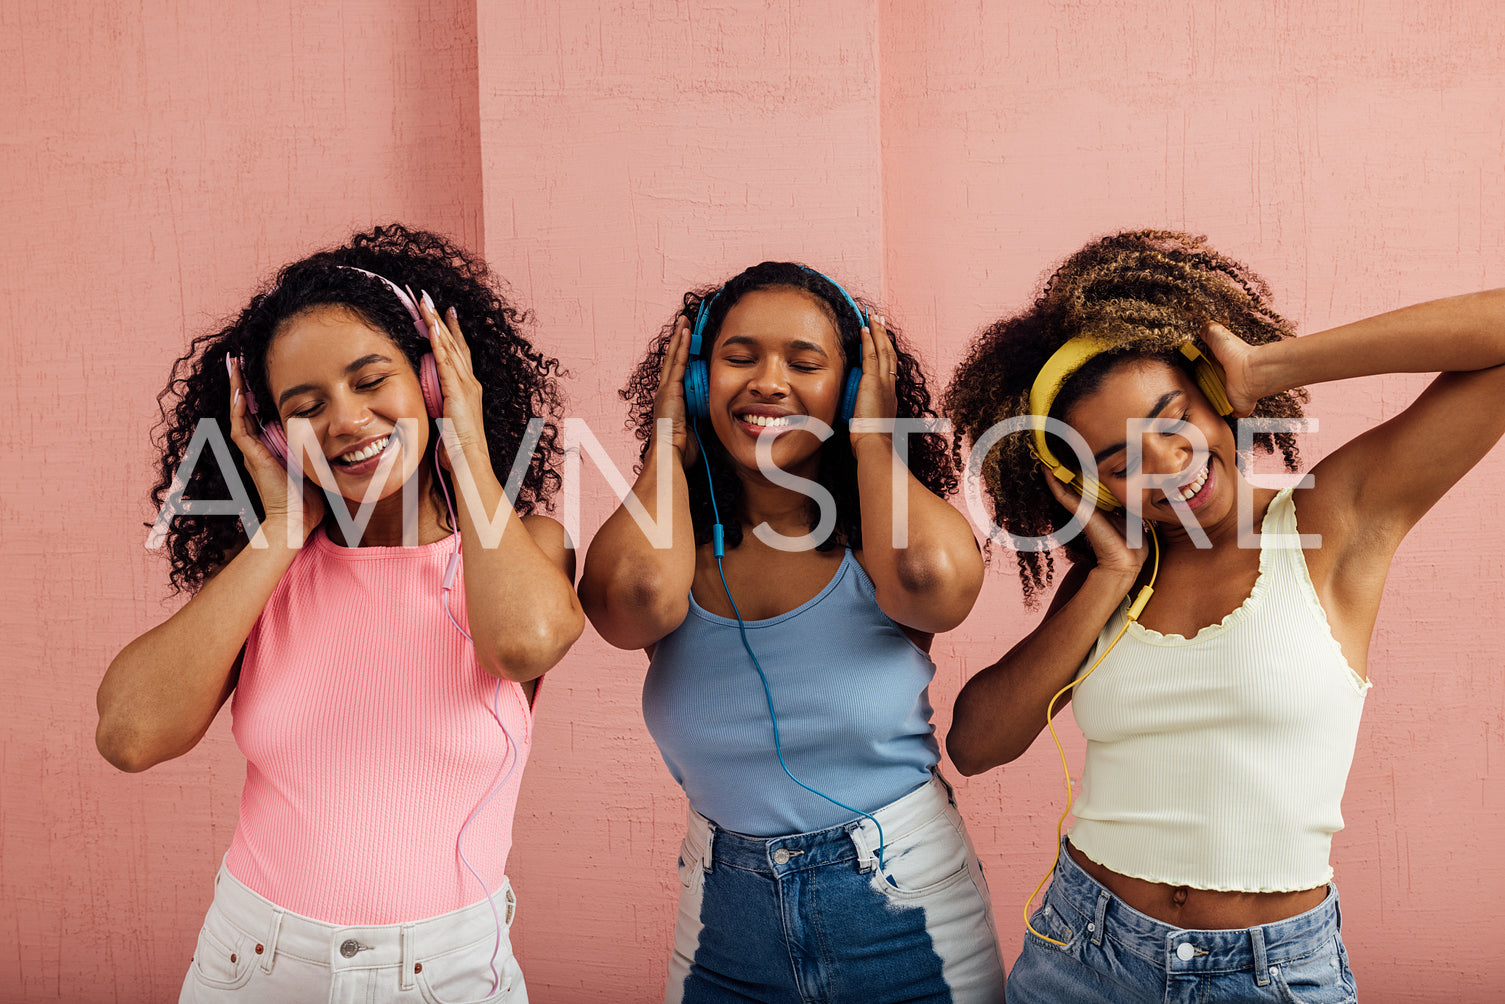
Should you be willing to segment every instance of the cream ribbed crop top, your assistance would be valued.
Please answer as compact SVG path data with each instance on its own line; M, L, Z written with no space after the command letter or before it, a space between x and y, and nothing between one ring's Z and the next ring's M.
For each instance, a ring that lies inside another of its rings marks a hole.
M1075 689L1072 707L1088 746L1071 842L1089 858L1121 874L1151 881L1206 889L1254 892L1303 890L1330 882L1330 837L1343 826L1340 804L1354 752L1363 701L1369 685L1352 670L1334 639L1297 542L1296 513L1290 488L1273 499L1263 521L1258 579L1246 600L1220 622L1190 637L1164 635L1133 623L1102 664ZM1089 667L1122 626L1127 603L1104 628L1083 667Z

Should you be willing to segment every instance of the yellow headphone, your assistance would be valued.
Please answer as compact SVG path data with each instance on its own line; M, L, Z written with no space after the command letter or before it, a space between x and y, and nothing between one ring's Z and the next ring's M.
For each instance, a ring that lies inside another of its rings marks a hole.
M1047 470L1081 496L1090 498L1098 508L1111 512L1126 508L1102 483L1062 464L1047 446L1045 420L1063 384L1089 360L1115 347L1109 343L1086 334L1069 339L1047 360L1032 385L1029 397L1031 444L1035 456ZM1124 625L1090 667L1054 694L1046 708L1046 726L1052 736L1065 773L1067 796L1066 806L1056 825L1056 859L1027 899L1023 910L1026 927L1041 939L1064 948L1068 945L1035 930L1030 922L1030 906L1058 865L1063 825L1074 803L1069 767L1053 723L1053 710L1060 697L1090 676L1119 642L1131 622L1137 620L1152 596L1160 559L1158 538L1151 523L1145 522L1153 546L1154 562L1148 583L1140 590L1126 612ZM1191 370L1194 380L1215 410L1224 417L1232 413L1221 367L1190 342L1180 344L1179 351Z
M1124 509L1123 503L1095 478L1091 479L1063 464L1049 449L1046 436L1045 419L1064 383L1091 359L1116 347L1091 335L1079 335L1067 341L1049 358L1036 377L1029 395L1029 415L1032 449L1036 457L1049 472L1080 495L1090 498L1098 508L1111 512ZM1223 371L1216 361L1207 357L1192 342L1184 342L1178 347L1200 389L1217 412L1226 418L1233 410L1226 391Z

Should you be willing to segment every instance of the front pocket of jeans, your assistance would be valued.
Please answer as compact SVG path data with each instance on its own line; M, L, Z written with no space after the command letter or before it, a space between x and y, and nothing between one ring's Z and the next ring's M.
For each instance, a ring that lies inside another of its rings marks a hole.
M515 978L516 964L511 954L509 943L504 940L499 951L495 938L490 938L464 948L420 960L417 981L421 996L427 1004L493 1004L506 1001L510 995ZM494 983L491 968L494 951L495 955L496 979Z
M949 888L968 877L968 852L966 842L948 817L943 813L915 831L885 845L883 849L881 875L874 882L890 896L905 897L920 897Z
M250 938L232 925L217 912L211 908L198 937L192 964L193 977L203 986L215 989L231 990L240 988L248 981L255 967L254 954L249 950Z
M1287 1004L1349 1004L1357 999L1353 985L1345 979L1338 941L1334 938L1317 951L1301 959L1286 961L1270 966L1269 972L1280 999Z
M1064 950L1069 948L1073 934L1073 930L1055 909L1047 903L1041 906L1029 919L1029 925L1026 929L1026 937L1035 939L1041 946L1056 950Z

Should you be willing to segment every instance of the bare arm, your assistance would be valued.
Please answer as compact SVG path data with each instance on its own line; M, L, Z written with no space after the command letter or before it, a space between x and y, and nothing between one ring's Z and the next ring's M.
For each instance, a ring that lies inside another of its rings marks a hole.
M1237 414L1247 414L1259 397L1305 384L1389 372L1438 372L1442 373L1406 411L1339 448L1314 469L1315 483L1303 504L1305 515L1320 518L1328 535L1342 535L1349 525L1362 535L1364 550L1384 549L1385 561L1411 526L1495 445L1505 428L1505 290L1494 290L1422 303L1296 339L1249 348L1215 324L1208 327L1208 340L1228 369ZM1323 545L1344 543L1337 536Z
M875 584L877 604L892 620L921 632L934 633L951 630L967 617L981 588L984 572L982 557L965 516L920 483L895 453L892 433L860 431L863 419L895 417L897 354L880 318L863 331L863 374L853 421L852 448L857 460L857 476L862 515L863 567ZM893 546L896 494L906 510L901 528L906 546Z
M574 555L557 521L539 516L523 520L516 515L492 469L481 409L482 387L472 371L470 351L451 307L443 324L426 299L422 305L445 398L445 414L454 438L446 443L446 459L452 468L461 498L457 518L465 555L464 578L470 632L480 667L494 676L520 683L535 679L558 663L583 631L584 619L573 587ZM483 531L476 521L479 513L500 520Z
M971 677L955 702L952 727L947 736L947 751L960 772L969 776L1012 761L1025 752L1046 725L1046 709L1052 697L1074 679L1105 625L1128 594L1139 575L1146 553L1145 545L1130 550L1114 521L1101 511L1094 511L1084 528L1098 561L1093 567L1075 566L1065 575L1040 625L995 663ZM1050 490L1063 505L1073 509L1078 502L1056 478L1046 477ZM1055 704L1054 715L1070 701L1070 690Z
M288 543L288 526L295 526L294 539L301 543L324 515L320 492L305 480L302 506L288 506L285 471L258 440L247 415L238 366L230 374L232 440L242 453L264 505L266 517L260 528L266 547L245 547L206 581L198 593L173 616L128 644L112 661L97 693L97 747L104 757L123 771L140 771L188 752L201 739L237 682L243 646L257 618L298 551Z
M681 318L666 349L654 411L655 429L645 456L643 470L631 491L651 522L667 528L670 547L656 548L624 503L615 510L590 542L579 588L580 601L598 633L611 645L625 649L648 648L676 628L689 611L688 597L694 579L696 551L684 467L691 457L683 389L689 337L688 323ZM668 478L667 508L660 510L661 474ZM669 420L668 435L662 435L664 418Z

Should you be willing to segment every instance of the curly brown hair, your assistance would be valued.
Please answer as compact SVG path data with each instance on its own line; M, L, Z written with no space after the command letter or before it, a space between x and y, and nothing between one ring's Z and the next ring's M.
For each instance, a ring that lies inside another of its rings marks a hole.
M997 320L972 342L943 397L944 409L956 424L956 436L974 445L994 424L1029 413L1028 396L1036 375L1062 343L1084 334L1114 344L1114 348L1091 360L1066 381L1052 406L1051 415L1059 419L1125 358L1175 359L1180 344L1193 340L1211 358L1199 335L1204 321L1217 321L1250 344L1265 344L1295 336L1292 324L1273 310L1268 284L1244 265L1210 248L1205 237L1165 230L1143 230L1110 235L1091 242L1056 268L1028 310ZM972 458L968 473L979 468L994 521L1014 536L1048 537L1071 517L1049 492L1025 432L1001 438L984 459ZM1050 550L1015 552L1026 603L1033 607L1052 580L1055 568ZM1261 398L1253 415L1265 418L1299 418L1308 396L1303 388ZM1280 452L1288 469L1295 470L1300 461L1293 433L1256 433L1254 447L1266 453ZM1094 555L1079 534L1063 545L1072 563L1091 563ZM1056 443L1057 456L1072 456L1066 446Z
M342 305L389 335L415 368L430 346L414 332L411 316L383 283L354 269L367 270L418 290L427 290L441 309L454 305L469 345L475 374L482 385L485 432L492 463L498 471L509 471L530 419L541 416L547 421L513 504L519 515L549 508L562 479L558 471L563 454L558 425L563 409L557 360L536 350L524 335L530 317L506 298L504 284L480 258L440 235L393 223L356 234L344 246L320 251L284 267L221 329L200 335L174 364L170 380L158 398L161 417L154 436L161 453L151 499L159 511L167 499L199 420L213 420L228 443L230 420L227 353L243 359L248 393L256 396L263 415L277 415L266 381L265 356L280 324L296 314L320 305ZM165 538L174 592L197 592L205 578L247 539L241 518L184 514L174 516ZM238 449L230 448L234 471L221 471L217 463L197 463L186 484L185 498L225 499L229 476L251 483ZM250 493L258 520L264 512L253 487ZM438 438L432 436L425 460L431 462ZM442 487L431 485L437 499Z
M781 287L803 290L821 304L836 328L846 367L861 364L860 320L853 313L840 287L826 275L795 262L763 262L736 275L723 284L685 292L681 307L660 330L619 394L629 405L628 426L642 443L638 471L654 430L653 410L661 373L663 357L679 317L693 324L701 309L708 310L702 355L707 355L729 310L745 295L756 290ZM742 485L721 442L713 433L702 437L715 483L715 507L703 463L687 471L691 514L697 543L704 543L712 537L713 508L720 508L727 547L738 547L742 537L741 514ZM825 551L839 544L860 550L862 537L855 459L848 436L839 431L820 446L817 481L833 494L838 514L832 532L816 549ZM956 490L960 465L959 445L940 434L923 434L910 437L908 467L918 482L943 499ZM936 418L924 370L901 331L889 325L897 360L896 387L899 418ZM861 297L852 298L872 317L877 307ZM816 526L818 511L812 501L809 512L809 527Z

